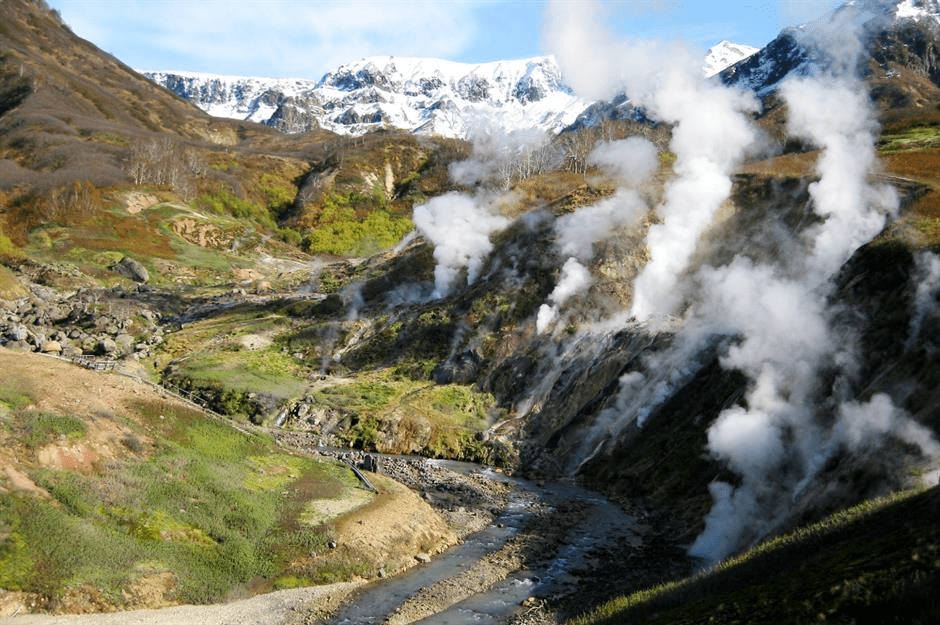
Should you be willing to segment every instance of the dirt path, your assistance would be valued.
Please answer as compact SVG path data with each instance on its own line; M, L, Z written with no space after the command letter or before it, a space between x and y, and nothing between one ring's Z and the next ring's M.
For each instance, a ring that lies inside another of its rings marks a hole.
M348 582L323 586L279 591L219 605L198 606L186 605L154 610L143 610L102 614L60 616L38 615L29 615L0 618L1 625L193 625L281 625L289 621L300 611L313 614L331 612L352 592L365 582Z

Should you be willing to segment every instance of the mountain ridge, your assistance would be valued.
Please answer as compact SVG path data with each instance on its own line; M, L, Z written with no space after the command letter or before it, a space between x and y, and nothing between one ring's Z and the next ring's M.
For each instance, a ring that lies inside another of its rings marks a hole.
M350 136L389 126L420 134L435 134L446 137L471 138L476 133L498 130L507 133L536 130L554 135L571 125L595 103L577 97L565 83L554 57L549 55L482 63L465 63L427 57L372 56L341 65L317 80L298 78L268 78L170 70L138 70L141 74L200 107L210 115L258 122L292 133L321 128ZM758 49L722 40L710 49L702 67L708 77L755 53ZM478 121L484 117L489 121L483 125Z
M416 133L465 138L491 128L508 132L534 128L554 134L571 123L590 104L575 96L563 82L557 64L548 56L516 60L471 64L429 58L388 56L367 58L340 66L316 81L303 79L273 79L166 71L141 71L144 75L214 115L251 120L273 126L288 132L303 132L317 127L341 134L357 135L376 128L393 127Z

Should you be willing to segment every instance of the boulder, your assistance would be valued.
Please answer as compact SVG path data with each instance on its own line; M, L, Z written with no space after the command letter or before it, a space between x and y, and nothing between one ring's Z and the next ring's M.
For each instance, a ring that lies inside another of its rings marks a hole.
M29 335L27 328L24 325L18 324L9 329L7 334L7 338L12 341L25 341Z
M114 340L118 348L122 352L127 352L132 350L136 342L134 337L125 333L121 333L116 336Z
M42 348L42 352L50 354L60 354L63 349L62 345L59 341L53 340L49 340L45 342Z
M95 351L98 355L111 355L117 352L118 347L115 341L110 338L104 338L99 340Z
M148 282L150 278L149 273L145 266L135 259L125 256L111 268L113 270L137 282L144 283Z

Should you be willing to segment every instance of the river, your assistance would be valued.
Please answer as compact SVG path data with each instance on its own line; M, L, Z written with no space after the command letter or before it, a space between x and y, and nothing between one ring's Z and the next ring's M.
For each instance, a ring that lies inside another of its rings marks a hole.
M459 474L472 473L509 484L511 488L505 507L490 525L427 563L416 567L401 575L367 586L330 619L322 622L326 625L386 623L397 625L414 622L430 625L498 624L507 622L552 594L572 590L578 572L593 565L592 554L626 541L639 544L636 519L600 495L569 483L539 484L469 464L436 460L419 460Z

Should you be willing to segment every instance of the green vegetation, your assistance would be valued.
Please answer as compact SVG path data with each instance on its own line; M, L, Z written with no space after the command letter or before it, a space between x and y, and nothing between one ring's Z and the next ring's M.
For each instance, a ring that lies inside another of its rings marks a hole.
M83 420L71 416L51 414L29 410L21 410L16 413L18 417L15 422L19 437L27 447L34 449L42 446L60 437L64 437L70 440L78 440L85 436L86 430Z
M54 603L70 587L87 583L101 591L110 603L120 606L127 600L121 592L145 575L169 571L179 580L172 600L199 603L219 601L259 578L273 579L287 571L295 560L327 545L330 529L298 522L304 505L311 498L331 496L343 488L356 488L356 480L348 471L277 451L268 437L243 434L191 412L170 410L167 406L141 405L145 428L158 437L154 454L146 460L112 461L92 475L44 469L31 472L34 481L52 495L53 502L25 494L0 495L0 587L33 592ZM78 419L41 417L38 432L64 435L83 430ZM329 574L337 579L347 579L358 571L336 569Z
M163 354L164 362L158 366L165 380L184 390L197 393L216 411L227 415L259 422L277 407L260 398L264 396L278 404L303 394L307 384L308 366L283 351L282 343L266 337L275 337L277 329L284 325L285 320L282 316L248 312L235 312L228 315L195 323L168 337ZM243 336L258 332L259 347L249 349L243 342Z
M372 198L351 191L349 194L328 196L324 201L324 208L318 217L316 225L307 233L304 243L305 248L311 253L345 256L362 256L372 254L391 247L398 243L414 226L410 219L403 217L394 217L382 208L369 211L364 218L358 218L354 205L363 201L383 207Z
M130 142L128 138L122 135L111 132L102 132L94 135L93 139L105 144L124 147L128 146Z
M889 133L882 134L879 143L879 152L884 155L911 152L917 152L940 148L940 128L933 126L916 126Z
M23 256L23 252L16 246L12 243L10 239L2 234L0 234L0 260L21 258Z
M486 428L491 411L495 410L495 400L489 393L482 393L469 386L453 384L439 385L399 375L394 368L359 374L355 379L320 389L310 395L317 404L350 416L351 425L343 435L349 445L357 448L394 453L405 451L416 451L432 457L444 457L491 462L497 461L476 439L476 434Z
M773 539L698 576L666 583L613 600L568 623L572 625L593 625L632 622L657 623L749 623L758 622L801 623L814 621L933 622L940 614L940 609L933 597L940 570L940 491L936 487L928 491L909 491L866 502L785 535Z
M229 189L223 188L213 193L204 193L194 203L196 208L209 211L221 215L230 215L238 219L251 220L260 224L270 230L276 230L277 226L271 213L268 209L248 199L241 198L235 195Z

